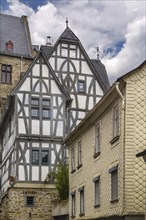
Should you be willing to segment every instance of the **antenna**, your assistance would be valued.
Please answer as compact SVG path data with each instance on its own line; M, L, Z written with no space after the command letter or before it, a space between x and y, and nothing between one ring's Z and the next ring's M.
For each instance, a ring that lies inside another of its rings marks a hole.
M99 46L95 47L95 48L97 52L97 60L99 60L99 56L100 52L99 50Z
M67 16L66 19L66 29L68 26L68 22L69 24L68 18Z

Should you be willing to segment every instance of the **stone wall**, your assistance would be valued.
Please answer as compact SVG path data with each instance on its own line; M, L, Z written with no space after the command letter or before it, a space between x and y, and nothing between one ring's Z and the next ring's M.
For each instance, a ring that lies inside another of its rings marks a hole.
M52 201L57 199L57 193L55 188L39 188L41 189L33 188L10 188L7 194L3 197L2 202L2 207L1 220L26 220L30 219L35 220L52 220ZM35 198L35 203L33 207L27 207L26 204L26 196L34 196ZM29 218L29 215L30 211L32 216L33 217Z
M21 57L8 56L4 55L0 55L0 115L1 115L3 107L4 107L6 98L7 98L7 95L9 95L12 89L16 86L20 79L20 76L21 72L26 72L28 68L32 61L32 59L24 59L26 58L21 59ZM12 83L10 84L2 84L1 81L1 68L2 64L12 65Z

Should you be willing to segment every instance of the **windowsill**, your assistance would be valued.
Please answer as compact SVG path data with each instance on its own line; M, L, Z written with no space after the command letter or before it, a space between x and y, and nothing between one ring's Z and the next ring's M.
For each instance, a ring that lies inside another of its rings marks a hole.
M100 206L100 204L96 204L98 205L94 205L94 208L99 208Z
M79 169L83 166L82 165L83 164L78 165L77 169Z
M119 201L118 197L117 199L114 199L109 202L114 203L115 203Z
M110 142L111 145L115 143L115 142L119 140L120 135L117 135L117 136L113 138Z
M80 213L79 215L80 217L85 216L85 213Z
M98 152L94 154L93 157L93 158L97 158L100 154L100 152Z
M77 170L75 169L71 171L71 175L72 174Z

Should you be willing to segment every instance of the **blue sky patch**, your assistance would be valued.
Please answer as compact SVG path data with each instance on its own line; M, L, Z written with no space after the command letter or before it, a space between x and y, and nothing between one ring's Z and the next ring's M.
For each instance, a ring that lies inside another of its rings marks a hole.
M118 41L120 42L116 42L116 44L115 44L110 48L111 47L104 49L103 54L104 52L104 56L109 55L110 55L110 58L112 58L116 56L121 50L124 46L125 42L126 41Z

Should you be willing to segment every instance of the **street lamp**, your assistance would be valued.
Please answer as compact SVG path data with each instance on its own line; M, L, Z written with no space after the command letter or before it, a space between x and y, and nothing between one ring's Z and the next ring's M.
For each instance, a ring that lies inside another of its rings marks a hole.
M137 154L136 154L136 157L142 157L145 163L146 163L146 149L143 151ZM146 220L146 201L145 201L145 220ZM145 183L146 183L146 179L145 179ZM145 193L145 197L146 197L146 193ZM146 198L145 199L146 200ZM146 175L145 175L146 176ZM146 188L146 187L145 187ZM146 190L146 189L145 190Z

